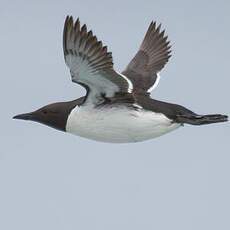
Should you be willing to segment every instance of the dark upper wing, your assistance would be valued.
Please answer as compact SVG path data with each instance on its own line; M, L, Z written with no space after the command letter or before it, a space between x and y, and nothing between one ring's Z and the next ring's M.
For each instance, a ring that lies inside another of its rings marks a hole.
M75 23L72 17L67 16L64 27L63 38L63 45L64 55L66 63L70 70L72 81L79 84L84 86L87 90L87 97L86 102L97 104L101 102L104 97L113 97L117 93L131 93L133 88L132 84L130 80L124 76L118 73L113 69L113 65L112 54L109 52L107 52L107 47L102 45L102 42L97 40L96 36L93 35L92 31L87 31L86 25L81 26L78 19Z
M165 30L161 32L161 24L157 27L155 22L151 22L147 32L141 45L137 53L126 68L122 73L130 79L134 86L133 92L137 94L147 94L151 92L158 82L160 77L158 73L164 66L168 61L170 57L170 50L171 46L169 46L169 41L166 41L168 37L164 35Z

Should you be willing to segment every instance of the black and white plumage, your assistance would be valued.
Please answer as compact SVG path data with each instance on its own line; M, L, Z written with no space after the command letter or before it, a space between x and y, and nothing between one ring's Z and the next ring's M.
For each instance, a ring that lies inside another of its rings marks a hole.
M129 79L122 75L116 72L113 67L112 53L107 51L107 47L102 45L102 42L97 40L97 37L93 35L92 31L87 31L86 24L80 27L80 23L79 19L74 23L72 17L67 17L65 22L63 36L63 47L65 60L68 67L69 67L73 83L74 82L83 85L86 89L88 91L87 98L90 102L95 104L99 104L103 101L105 97L108 98L114 97L118 93L131 93L133 89L132 83Z
M228 116L219 114L209 115L199 115L189 110L182 106L155 100L150 97L150 93L157 85L160 79L159 73L168 61L171 53L169 41L167 36L165 36L165 31L161 31L161 25L157 26L155 22L151 22L143 41L137 53L122 73L116 72L113 67L112 53L107 51L107 47L103 45L91 31L88 31L86 25L81 26L78 18L75 22L72 17L67 16L64 27L63 36L63 48L65 61L70 71L72 81L86 88L87 92L85 96L73 101L54 103L43 107L31 113L23 114L16 116L13 118L36 121L60 130L98 141L118 143L135 142L141 141L157 137L173 130L185 124L200 125L228 121Z

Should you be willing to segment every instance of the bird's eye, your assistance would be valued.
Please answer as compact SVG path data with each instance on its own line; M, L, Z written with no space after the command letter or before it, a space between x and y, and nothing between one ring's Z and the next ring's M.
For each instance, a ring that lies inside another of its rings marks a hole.
M43 114L47 114L47 110L43 110Z

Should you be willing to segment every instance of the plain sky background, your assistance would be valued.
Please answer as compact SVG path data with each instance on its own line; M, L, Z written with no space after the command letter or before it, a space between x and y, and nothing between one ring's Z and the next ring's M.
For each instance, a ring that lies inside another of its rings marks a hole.
M230 45L230 1L205 1L198 0L188 1L170 0L132 1L119 0L113 1L66 0L60 1L22 1L0 0L0 55L1 59L0 78L1 125L0 164L0 230L7 230L118 230L230 230L230 128L229 123L197 127L187 126L159 138L137 144L104 144L63 133L36 123L11 120L12 116L19 113L28 112L55 101L71 100L84 95L84 90L70 81L70 76L64 62L62 50L62 31L66 14L72 14L75 18L79 17L112 51L116 68L122 71L137 50L152 19L162 23L173 45L173 56L161 74L162 78L158 87L151 95L158 99L181 104L199 113L217 113L230 114L229 94L230 74Z

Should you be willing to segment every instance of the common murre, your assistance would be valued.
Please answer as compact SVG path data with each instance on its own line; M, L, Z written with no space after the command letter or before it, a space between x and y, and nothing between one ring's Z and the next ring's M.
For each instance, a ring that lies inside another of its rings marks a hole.
M84 97L68 102L64 102L54 103L41 108L31 113L21 114L14 117L15 119L32 120L50 126L59 130L64 131L94 140L106 142L121 143L142 141L160 136L177 128L184 124L199 125L228 121L228 116L219 114L209 115L199 115L179 105L158 101L151 98L150 93L157 85L160 79L159 73L168 61L171 55L171 47L168 40L168 37L164 35L165 31L161 31L161 27L152 22L137 53L122 73L116 72L113 68L112 54L107 51L107 47L93 35L92 31L87 31L86 25L80 26L80 22L78 18L75 23L72 17L67 16L64 27L63 38L63 46L65 61L70 70L72 81L79 84L85 88L87 93Z

